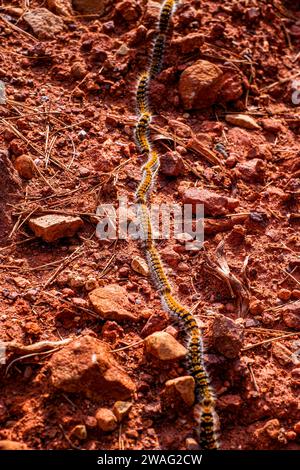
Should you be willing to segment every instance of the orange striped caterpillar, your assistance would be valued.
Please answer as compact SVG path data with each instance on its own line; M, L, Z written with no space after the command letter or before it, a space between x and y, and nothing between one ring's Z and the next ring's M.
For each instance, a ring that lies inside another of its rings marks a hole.
M154 43L150 68L150 77L153 78L158 74L159 74L161 70L165 45L166 39L166 35L162 34L159 34L156 38Z
M148 72L144 72L140 77L137 88L136 95L136 99L138 110L140 114L149 113L148 96L148 88L149 84L150 76Z
M177 2L174 0L166 0L163 5L161 9L160 17L159 22L159 29L160 33L165 34L167 31L169 27L170 20L174 11L175 5Z
M135 137L137 144L140 149L142 153L149 153L150 151L150 142L148 138L149 131L149 127L151 120L151 116L149 112L141 114L141 115L137 123L135 130Z
M216 426L215 402L210 386L209 377L204 364L202 339L200 330L192 313L181 305L172 295L172 289L158 252L154 243L152 225L147 205L147 200L154 182L155 177L160 165L159 153L152 149L151 141L149 137L149 128L151 120L151 113L148 102L148 92L150 81L160 72L162 63L167 31L177 0L165 0L161 9L158 34L153 47L149 69L141 75L138 84L136 97L138 112L140 116L136 126L135 133L137 144L143 153L148 154L148 159L142 168L143 172L141 181L137 189L135 197L138 204L142 235L145 242L147 261L155 284L160 293L162 304L169 313L178 319L189 339L188 346L188 357L191 375L194 377L196 386L196 398L197 402L196 411L199 409L198 421L200 425L200 444L202 449L218 449Z
M154 245L146 250L146 255L149 266L155 283L159 291L163 294L171 292L171 286L165 273L159 254Z

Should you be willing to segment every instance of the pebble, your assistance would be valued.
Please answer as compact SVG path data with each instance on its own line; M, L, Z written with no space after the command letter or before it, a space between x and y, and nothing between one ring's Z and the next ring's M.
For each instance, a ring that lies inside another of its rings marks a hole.
M51 382L54 387L65 392L76 393L83 393L87 398L95 400L111 399L122 400L130 398L135 390L135 385L128 375L112 354L108 345L102 341L88 335L85 335L71 342L58 351L53 354L48 364L51 375Z
M0 451L3 450L8 450L12 451L19 450L28 450L28 446L27 448L26 444L20 443L16 441L8 440L0 440Z
M265 170L265 164L263 160L255 158L248 161L239 163L236 165L236 169L241 179L248 182L263 182L264 178Z
M191 204L194 206L197 204L204 204L204 211L205 215L213 215L211 216L223 215L234 209L239 205L239 201L236 199L221 195L212 191L205 189L194 188L190 188L182 192L183 204Z
M72 5L75 10L81 12L79 13L88 14L95 14L102 15L105 11L107 7L111 5L112 6L114 2L111 0L72 0Z
M239 114L234 114L230 115L226 115L225 120L229 123L243 128L255 130L260 129L260 127L258 123L251 117L247 115Z
M300 435L300 421L298 421L294 426L293 428L297 435Z
M112 284L106 286L97 288L89 293L89 300L91 304L94 309L102 318L119 321L128 320L136 320L137 318L136 314L132 311L132 307L130 302L129 302L127 290L123 287L117 284Z
M125 43L123 44L122 44L119 48L116 53L119 55L120 55L124 56L128 54L130 50Z
M272 353L273 355L281 365L286 366L294 365L298 365L300 362L299 360L297 360L288 348L282 344L278 342L274 342L272 346Z
M163 407L167 408L170 407L180 410L183 403L190 407L192 406L195 400L195 379L191 376L185 376L179 377L169 380L166 382L161 396Z
M73 237L77 233L79 229L83 227L83 222L80 217L67 216L55 214L50 214L35 218L31 218L29 221L29 227L34 233L37 237L41 237L44 241L48 242L52 242L65 237Z
M23 16L24 21L31 27L35 35L40 39L50 39L55 37L63 32L64 28L64 22L59 16L55 15L46 8L37 8L35 9L26 11Z
M96 413L96 418L98 426L102 431L107 432L111 432L115 430L118 426L117 418L111 410L107 408L99 408Z
M168 151L170 152L167 152L161 156L160 167L160 172L165 175L171 177L175 177L183 174L184 170L184 164L181 157L177 152L173 151Z
M277 297L282 300L285 301L289 300L291 296L291 294L290 290L282 288L278 292Z
M181 74L179 84L179 92L183 105L186 110L195 109L199 109L210 106L216 102L221 83L222 71L220 67L210 62L203 60L199 60L192 65L186 68Z
M97 278L91 277L87 279L85 283L85 288L88 292L94 290L98 287L98 283L96 279Z
M14 162L14 166L21 178L28 180L32 179L35 173L35 167L34 163L32 159L29 155L22 155L18 157L17 157L15 161Z
M115 415L119 423L120 422L124 419L123 418L127 416L132 407L132 402L120 401L116 401L113 407L113 412Z
M199 443L193 438L186 438L185 445L186 449L189 450L199 450L200 448Z
M76 437L80 440L84 440L87 439L87 433L86 426L84 425L76 425L71 431L70 433L71 435Z
M282 311L282 317L285 324L290 328L292 328L298 330L300 329L300 301L296 301L296 302L286 305Z
M134 256L136 257L133 257L131 264L132 269L138 273L144 276L148 276L149 274L149 269L147 264L145 260L142 258L138 256Z
M147 354L151 355L163 361L172 361L181 359L185 357L187 353L186 348L179 343L174 337L169 334L165 332L160 331L152 334L146 337L144 343L146 355Z
M233 320L223 315L216 315L214 319L212 330L212 337L215 349L224 356L229 359L237 358L238 357L243 346L243 328Z

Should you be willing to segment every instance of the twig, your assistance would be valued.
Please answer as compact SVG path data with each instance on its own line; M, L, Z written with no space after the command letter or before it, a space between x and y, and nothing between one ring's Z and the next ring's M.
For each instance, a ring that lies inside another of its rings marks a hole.
M286 335L282 335L275 338L268 339L254 344L252 345L247 346L242 349L243 352L254 348L261 345L270 343L276 341L280 339L284 339L289 337L298 336L300 335L300 332L294 332L296 333L291 333Z

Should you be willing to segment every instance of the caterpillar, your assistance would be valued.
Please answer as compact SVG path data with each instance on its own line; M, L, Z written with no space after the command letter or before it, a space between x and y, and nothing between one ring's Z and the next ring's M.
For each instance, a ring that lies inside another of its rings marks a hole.
M170 20L174 11L175 4L178 3L174 0L166 0L163 5L161 9L160 17L159 22L159 31L162 33L166 33L169 27Z
M150 143L148 137L149 131L149 127L151 120L151 114L148 112L144 112L140 117L136 126L135 131L135 137L137 145L140 149L142 153L149 153L151 148Z
M148 72L145 72L141 74L141 75L138 82L136 94L136 99L138 111L141 115L142 114L149 112L148 97L148 88L149 84L150 76Z
M190 372L195 381L195 395L196 401L195 412L199 426L199 441L202 449L218 449L217 430L217 417L215 411L215 400L210 385L209 376L204 363L202 335L195 318L192 313L175 299L172 292L172 288L155 245L150 215L147 205L156 174L160 165L159 153L152 146L149 130L152 117L148 100L148 94L151 81L161 71L166 40L171 18L178 0L165 0L161 8L158 25L158 29L151 55L149 68L139 78L136 95L138 118L135 130L135 137L137 145L142 152L148 156L146 163L142 166L142 177L135 194L135 199L138 205L138 216L140 221L142 236L145 246L146 259L155 285L160 294L162 305L169 314L178 320L188 338L188 360Z
M153 78L158 74L160 73L162 65L163 57L166 39L166 35L162 34L160 34L156 37L153 48L152 55L150 70L150 77Z

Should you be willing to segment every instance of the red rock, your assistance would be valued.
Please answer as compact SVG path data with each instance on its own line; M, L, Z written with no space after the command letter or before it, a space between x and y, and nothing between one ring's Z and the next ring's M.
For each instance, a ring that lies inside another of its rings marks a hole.
M83 62L77 61L78 62L74 62L71 68L71 76L76 79L81 80L84 78L87 73L87 70L85 65Z
M260 300L254 299L256 300L252 300L250 303L249 309L252 314L255 315L260 315L263 311L264 309L263 304Z
M89 299L94 309L102 318L119 321L126 320L136 320L137 318L136 314L132 311L132 307L129 301L128 296L127 290L123 287L116 284L113 284L98 288L89 293Z
M221 102L225 102L226 103L230 101L235 101L239 99L243 94L242 79L239 74L233 71L226 71L222 76L220 88L217 100Z
M26 444L17 442L18 441L4 440L0 440L0 451L3 450L15 451L18 450L29 450Z
M256 438L260 441L262 441L266 438L272 439L273 440L277 440L280 432L280 424L278 420L279 419L272 419L268 421L267 421L264 426L256 430L254 434Z
M168 176L175 177L183 174L184 170L184 165L180 155L177 152L173 151L169 151L161 156L161 161L160 172L165 175Z
M229 394L222 396L219 398L218 405L220 409L230 411L236 411L240 409L243 404L243 400L242 399L239 395L232 394Z
M158 314L155 314L150 317L145 325L142 329L141 332L141 336L144 337L150 335L155 332L163 330L166 326L167 325L167 321L166 317L160 317L156 315Z
M286 289L283 288L278 291L277 297L282 300L285 301L289 300L291 296L291 291L287 289Z
M216 65L204 60L200 60L189 67L185 69L180 78L179 85L179 92L185 109L199 109L210 106L216 102L221 83L222 75L222 70Z
M97 14L101 15L104 14L109 7L112 7L115 2L112 0L72 0L72 4L74 9L84 14Z
M31 218L29 221L29 227L34 233L37 237L41 237L44 241L48 242L52 242L65 237L73 237L76 233L83 225L83 223L80 217L67 216L54 214L47 215L35 218Z
M209 190L196 188L188 188L183 194L183 204L204 204L204 209L205 215L223 215L231 211L239 205L238 200L221 195Z
M199 49L203 44L204 40L204 38L203 34L196 32L198 33L190 33L187 35L181 38L177 39L172 42L172 45L180 50L181 53L186 54L193 52L195 49Z
M119 422L123 421L123 420L127 415L132 407L132 402L118 401L117 400L114 404L113 408L113 412L115 415L118 421Z
M226 317L223 315L216 315L214 319L212 330L212 334L213 342L215 349L219 352L224 356L230 359L238 357L243 346L243 328L238 324L231 319Z
M168 264L173 267L176 267L178 264L180 260L180 255L173 250L173 249L169 247L166 247L160 251L161 256L164 261Z
M258 182L262 183L264 179L265 170L265 166L263 160L259 159L252 159L250 160L242 163L238 163L236 167L237 170L240 178L248 182Z
M54 11L56 14L68 17L74 15L74 13L72 9L72 5L71 0L47 0L47 5L49 9Z
M269 144L261 144L257 146L256 146L251 149L250 150L247 155L247 158L251 159L258 158L262 160L272 161L272 153L271 148Z
M300 421L298 421L294 426L294 428L293 428L297 435L300 435Z
M165 332L161 331L154 333L145 338L144 344L146 353L151 355L163 361L170 361L182 359L186 356L187 352L186 348L179 343L174 337L169 334Z
M300 301L295 301L297 302L286 305L282 311L283 320L286 325L290 328L291 328L299 330L300 328Z
M107 432L111 432L115 430L118 426L117 418L111 410L107 408L101 408L97 410L96 414L96 418L98 425L98 426L102 431Z
M77 393L82 393L92 400L115 399L128 399L135 390L135 385L129 376L117 362L108 345L90 336L83 336L68 344L59 351L53 354L48 364L51 374L51 381L54 387L66 392Z
M124 0L117 4L115 8L116 13L120 14L121 15L123 19L129 23L135 21L141 16L142 10L140 4L138 3L134 0Z
M267 119L262 119L260 122L263 128L267 131L271 133L278 134L278 133L283 131L284 129L284 128L280 120L265 118Z
M293 356L290 350L282 344L278 342L274 342L272 346L272 353L273 355L281 365L285 366L296 365L297 361Z
M35 35L40 39L48 39L53 38L57 35L63 32L64 28L64 23L62 19L45 8L38 8L26 11L23 16L23 18L29 25L32 29Z
M185 404L190 407L192 406L195 400L195 379L191 376L185 376L181 377L178 377L174 379L168 380L165 384L164 388L161 395L162 407L165 408L174 408L180 410L183 404Z
M28 180L32 178L34 176L35 170L35 166L33 161L31 157L27 155L22 155L18 157L17 157L14 163L14 167L18 172L21 177Z
M300 299L300 289L293 289L291 295L293 299Z

